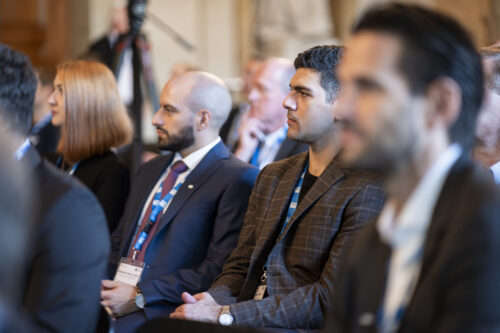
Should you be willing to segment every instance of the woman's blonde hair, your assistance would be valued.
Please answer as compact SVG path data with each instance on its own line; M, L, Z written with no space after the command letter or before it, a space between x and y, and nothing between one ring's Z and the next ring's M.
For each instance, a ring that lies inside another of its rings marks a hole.
M64 99L65 117L57 150L62 154L65 161L71 164L106 152L112 147L120 146L130 142L133 134L132 122L120 97L114 75L106 66L98 62L80 60L64 62L57 67L57 74L62 84Z

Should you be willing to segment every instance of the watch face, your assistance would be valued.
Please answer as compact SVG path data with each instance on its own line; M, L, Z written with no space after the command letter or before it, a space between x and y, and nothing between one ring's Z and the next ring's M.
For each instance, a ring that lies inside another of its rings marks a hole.
M137 307L141 309L143 309L145 305L145 299L143 294L138 294L135 298L135 302Z
M219 316L219 322L221 325L228 326L232 324L233 320L233 318L231 314L224 313Z

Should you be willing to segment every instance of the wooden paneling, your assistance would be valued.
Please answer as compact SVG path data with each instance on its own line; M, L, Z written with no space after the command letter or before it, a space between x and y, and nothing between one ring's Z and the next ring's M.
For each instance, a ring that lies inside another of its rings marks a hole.
M68 25L70 21L68 14L68 0L0 0L0 42L7 44L16 49L23 52L29 56L35 66L51 67L68 58Z

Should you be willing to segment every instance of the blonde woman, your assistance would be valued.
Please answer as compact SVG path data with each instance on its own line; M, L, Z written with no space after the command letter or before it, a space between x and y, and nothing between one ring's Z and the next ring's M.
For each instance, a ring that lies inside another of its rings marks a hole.
M46 157L58 167L77 178L93 191L104 209L107 219L110 232L114 230L123 212L124 205L129 191L129 172L126 166L121 163L111 148L120 146L130 142L132 135L132 124L125 107L120 98L115 79L111 71L103 64L91 61L69 61L58 66L54 84L54 91L49 99L52 115L52 125L61 127L61 137L58 145L57 154Z

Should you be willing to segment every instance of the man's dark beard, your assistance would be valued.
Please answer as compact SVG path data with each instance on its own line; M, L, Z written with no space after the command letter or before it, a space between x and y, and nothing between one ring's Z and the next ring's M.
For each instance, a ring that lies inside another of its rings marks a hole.
M180 130L179 134L175 135L170 134L165 130L161 128L156 128L166 134L166 142L162 144L161 140L159 138L158 147L161 150L165 150L177 152L193 145L195 141L194 135L194 131L192 126L186 126Z

